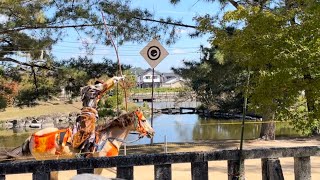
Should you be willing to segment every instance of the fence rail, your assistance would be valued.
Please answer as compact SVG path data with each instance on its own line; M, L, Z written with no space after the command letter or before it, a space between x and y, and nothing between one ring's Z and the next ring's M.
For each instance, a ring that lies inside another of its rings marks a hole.
M154 179L171 179L171 164L178 163L191 163L191 178L197 180L197 179L202 180L208 179L208 161L228 160L228 179L234 179L240 176L236 173L239 151L237 150L217 150L219 151L199 152L190 152L162 154L147 154L123 156L111 157L104 157L84 159L65 159L57 160L35 161L7 162L0 163L0 180L3 180L7 174L33 173L33 179L37 180L49 179L50 171L73 170L77 170L79 174L85 172L93 172L93 168L102 168L117 167L117 178L133 179L134 166L150 165L154 165L155 174ZM294 171L296 180L307 180L311 179L311 169L310 156L320 156L320 146L308 146L304 147L274 148L243 150L241 164L245 164L245 159L261 159L262 165L262 174L263 180L272 179L283 179L281 167L278 158L287 157L294 157ZM244 171L239 173L244 174Z

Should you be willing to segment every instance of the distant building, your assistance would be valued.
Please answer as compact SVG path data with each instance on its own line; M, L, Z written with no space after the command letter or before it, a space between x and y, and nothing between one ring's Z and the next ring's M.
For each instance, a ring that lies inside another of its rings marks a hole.
M178 88L183 86L185 81L179 76L173 73L161 73L157 71L154 71L154 78L153 76L154 82L154 87L165 87ZM137 76L137 86L141 88L145 88L152 87L152 70L153 69L149 68Z
M147 88L152 87L152 78L153 78L154 83L154 87L161 87L162 79L161 73L157 71L154 71L154 77L152 77L152 73L152 69L150 68L140 74L137 78L137 86L141 88Z
M181 78L173 78L166 81L167 82L162 83L162 87L178 88L180 88L184 86L185 84L185 80Z

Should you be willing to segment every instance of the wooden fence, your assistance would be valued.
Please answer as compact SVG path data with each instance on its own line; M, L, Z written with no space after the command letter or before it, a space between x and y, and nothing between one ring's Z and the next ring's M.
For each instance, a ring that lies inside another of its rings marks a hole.
M159 180L163 180L172 179L172 174L171 165L175 163L191 163L191 170L190 174L193 180L204 180L208 179L208 161L227 160L228 162L228 179L244 179L245 170L242 171L240 176L235 172L240 162L243 166L246 159L261 159L262 165L262 180L272 180L283 179L281 166L278 158L286 157L290 157L294 158L294 168L295 180L311 180L311 169L310 156L320 156L320 146L309 146L305 147L274 148L243 150L243 160L238 161L239 150L223 150L204 152L193 152L153 154L148 154L121 156L107 158L107 157L83 159L71 159L57 160L35 161L7 162L0 163L0 180L4 180L6 178L6 174L33 173L33 180L44 180L49 179L50 171L73 170L77 170L78 174L85 173L92 173L94 168L102 168L117 167L117 178L130 179L128 180L134 179L134 166L150 165L154 165L154 179Z

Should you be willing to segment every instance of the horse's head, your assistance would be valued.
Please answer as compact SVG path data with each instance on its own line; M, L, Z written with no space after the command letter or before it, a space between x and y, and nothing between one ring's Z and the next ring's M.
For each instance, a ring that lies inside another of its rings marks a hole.
M154 129L153 129L148 121L144 116L141 110L139 109L138 109L134 112L136 116L135 129L135 130L139 132L139 134L143 136L148 136L146 137L151 138L153 137L155 133Z

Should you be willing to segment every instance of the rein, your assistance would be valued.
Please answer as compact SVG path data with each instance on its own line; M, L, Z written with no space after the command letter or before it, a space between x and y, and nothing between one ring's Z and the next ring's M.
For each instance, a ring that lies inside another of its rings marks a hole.
M106 138L106 140L109 140L112 144L112 141L116 140L117 141L121 142L125 144L129 144L137 141L141 139L142 138L144 137L138 133L129 133L132 134L137 134L139 135L137 139L131 141L127 141L123 139L111 137ZM134 113L134 128L137 129L141 126L139 122L138 116Z
M139 135L137 139L130 141L126 141L123 139L116 138L110 137L106 139L109 140L112 144L113 139L114 140L121 142L125 144L129 144L137 141L141 139L142 138L144 137Z

